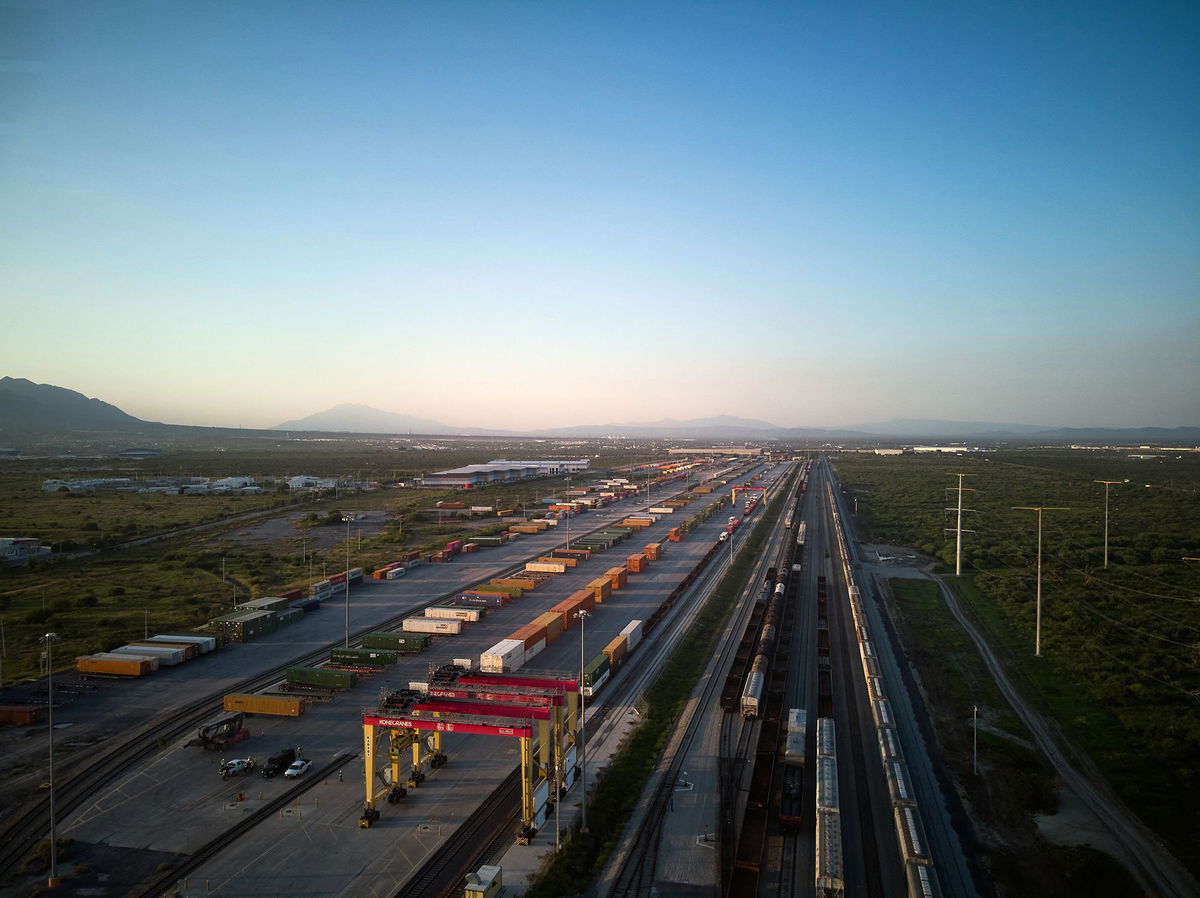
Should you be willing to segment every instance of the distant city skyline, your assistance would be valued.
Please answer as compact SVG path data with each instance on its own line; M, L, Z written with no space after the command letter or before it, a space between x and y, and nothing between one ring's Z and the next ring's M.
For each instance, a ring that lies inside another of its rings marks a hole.
M470 427L518 430L730 414L786 426L838 427L905 417L1082 428L1200 425L1200 98L1200 10L1189 4L1012 7L752 4L229 3L129 2L46 6L0 1L0 272L2 373L80 391L149 421L263 428L347 402Z

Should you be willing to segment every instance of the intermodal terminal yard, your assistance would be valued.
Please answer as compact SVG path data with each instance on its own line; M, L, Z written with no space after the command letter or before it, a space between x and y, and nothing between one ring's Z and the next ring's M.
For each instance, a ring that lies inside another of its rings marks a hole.
M402 657L397 665L360 679L354 690L311 704L300 718L249 717L250 739L229 748L228 755L262 760L288 746L313 761L313 769L297 780L265 779L252 772L224 778L217 774L222 756L185 745L196 732L190 716L180 732L154 730L141 740L143 751L95 784L68 768L59 770L58 835L74 840L73 861L108 871L105 894L136 893L134 886L196 854L245 821L256 821L196 869L173 879L169 890L185 894L396 894L449 833L470 816L516 765L517 747L513 740L467 735L445 736L441 747L450 761L398 804L381 804L381 820L365 831L358 826L363 804L361 710L377 705L382 694L429 678L431 668L458 658L472 658L624 558L631 539L466 628L461 636L437 638L428 653ZM205 723L220 718L220 695L246 689L245 678L260 671L276 671L341 643L345 609L340 591L318 612L255 642L231 645L195 661L138 680L88 680L91 690L59 709L55 721L61 741L102 741L72 757L74 765L136 735L151 723L169 725L200 702ZM351 642L437 600L498 575L565 544L564 526L438 565L421 565L399 580L366 580L350 592ZM590 659L632 620L645 620L716 542L726 523L718 513L678 543L667 543L670 514L637 536L636 545L659 540L667 551L593 612L586 625L583 655ZM581 647L575 630L546 649L530 666L540 671L578 672ZM572 538L644 508L640 495L574 520ZM10 832L6 860L15 859L41 831L40 821L28 817L22 830ZM710 503L712 497L701 496L675 516L676 521ZM564 800L561 815L579 806L578 786ZM741 467L738 476L747 479L761 469ZM597 745L596 769L605 763ZM24 746L34 759L40 746ZM539 838L553 828L547 821Z

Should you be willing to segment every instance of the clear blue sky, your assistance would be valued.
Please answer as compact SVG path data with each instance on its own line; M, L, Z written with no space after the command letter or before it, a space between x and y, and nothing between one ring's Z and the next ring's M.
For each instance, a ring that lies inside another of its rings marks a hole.
M182 423L267 426L347 401L463 425L524 428L729 413L790 425L839 425L906 417L1111 426L1200 424L1200 8L1194 2L1063 3L247 2L0 2L0 373L70 387L147 418Z

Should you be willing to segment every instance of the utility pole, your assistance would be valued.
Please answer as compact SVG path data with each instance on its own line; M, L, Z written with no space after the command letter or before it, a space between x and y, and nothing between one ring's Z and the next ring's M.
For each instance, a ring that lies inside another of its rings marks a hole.
M1041 627L1042 540L1042 512L1049 510L1070 510L1066 507L1043 507L1015 506L1014 510L1032 510L1037 512L1038 520L1038 535L1036 591L1036 617L1035 640L1035 656L1040 657Z
M958 492L957 509L956 538L956 576L961 576L962 550L962 532L963 496L963 491L975 491L971 489L963 487L963 478L967 476L975 476L968 473L950 472L948 476L957 476L959 480L959 486L946 489ZM946 509L946 511L953 511L956 509ZM969 530L965 532L975 532ZM969 509L965 510L974 511Z
M973 709L973 774L978 775L977 758L978 728L978 706L974 704Z
M1105 484L1105 503L1104 507L1105 513L1104 522L1104 561L1103 566L1106 570L1108 566L1109 532L1109 486L1121 483L1122 481L1093 480L1093 483Z

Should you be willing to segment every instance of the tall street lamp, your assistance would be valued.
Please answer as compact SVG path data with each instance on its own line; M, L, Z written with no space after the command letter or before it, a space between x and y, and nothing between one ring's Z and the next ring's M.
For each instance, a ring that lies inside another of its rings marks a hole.
M60 881L56 874L56 835L54 767L53 683L52 644L60 638L57 633L47 633L39 640L46 646L47 656L48 688L49 776L50 842L50 861L47 888L58 888Z
M578 737L577 744L581 775L580 783L582 802L581 833L587 833L586 803L587 799L586 772L586 738L584 730L584 717L585 707L584 684L585 663L584 658L585 649L584 638L585 622L590 613L586 610L582 609L575 612L574 617L580 621L580 664L579 689L580 713L577 728Z
M1065 507L1040 507L1016 506L1015 510L1033 510L1037 512L1038 518L1038 536L1036 590L1036 617L1035 640L1035 656L1040 657L1041 623L1041 595L1042 573L1042 512L1048 510L1070 510Z
M353 519L353 515L344 515L342 519L346 524L346 554L345 579L345 648L349 649L349 609L350 597L349 593L350 585L350 524Z

